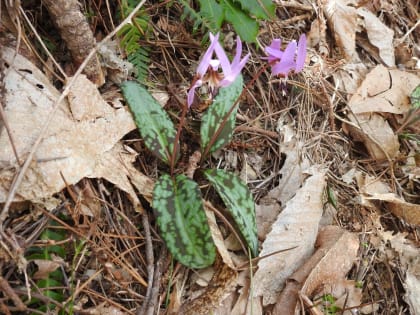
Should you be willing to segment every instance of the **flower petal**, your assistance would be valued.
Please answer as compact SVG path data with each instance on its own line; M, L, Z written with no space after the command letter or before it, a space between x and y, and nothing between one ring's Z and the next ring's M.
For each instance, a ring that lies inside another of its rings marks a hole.
M229 85L235 81L237 77L241 72L244 67L250 56L250 53L248 53L240 62L232 67L231 72L223 78L219 84L221 87L225 87Z
M188 92L187 100L188 108L191 106L194 100L195 94L195 89L198 87L202 86L202 80L197 80L194 84L190 89Z
M218 44L219 33L218 32L215 36L211 33L210 32L210 37L211 43L204 55L197 68L197 74L201 77L203 77L205 73L206 73L211 61L212 57L216 44Z
M306 38L305 34L302 34L300 37L298 44L298 48L296 62L296 66L295 71L296 73L301 71L303 68L305 63L306 55Z
M287 76L290 71L296 66L295 60L295 56L297 45L296 41L291 41L287 46L284 52L283 53L281 60L272 67L272 74L275 75L281 74L285 76Z
M224 50L218 41L215 45L214 50L219 60L224 74L226 75L231 72L231 65L229 60Z

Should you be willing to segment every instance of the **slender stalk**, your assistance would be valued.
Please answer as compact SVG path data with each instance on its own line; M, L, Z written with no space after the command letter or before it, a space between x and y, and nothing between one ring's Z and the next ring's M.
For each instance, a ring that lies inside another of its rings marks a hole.
M243 96L255 82L259 77L268 67L269 66L271 66L273 62L264 65L244 88L239 96L233 104L227 113L224 117L219 127L211 138L202 155L201 160L202 162L206 158L209 153L210 150L220 134L224 128L230 116L235 108L239 103L240 100Z
M174 142L174 145L170 160L170 172L171 176L173 176L175 163L177 154L178 145L180 137L181 132L185 122L185 118L188 110L188 105L184 102L183 107L183 108L176 135Z

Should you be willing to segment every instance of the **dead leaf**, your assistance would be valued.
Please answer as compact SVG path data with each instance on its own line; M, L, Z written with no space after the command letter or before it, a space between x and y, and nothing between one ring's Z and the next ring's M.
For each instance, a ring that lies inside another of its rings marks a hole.
M44 279L48 278L50 273L54 271L58 268L64 263L62 262L52 260L36 259L32 261L38 266L38 269L32 277L32 278L37 280L40 279Z
M181 307L179 314L192 315L206 315L210 312L218 307L223 300L229 296L232 291L236 286L237 280L237 272L224 263L219 258L214 267L215 273L211 281L203 294L191 301L185 302Z
M131 163L135 154L125 152L118 142L124 135L135 128L131 114L124 108L114 109L103 100L95 86L81 75L70 93L70 103L64 102L57 111L42 142L39 147L22 183L16 192L15 201L30 200L35 203L41 203L51 210L56 204L47 202L52 195L62 190L65 186L62 175L68 184L74 184L86 177L102 177L118 185L129 194L135 202L136 196L127 178L124 163ZM2 58L10 64L5 81L6 94L5 107L6 118L13 133L13 138L20 160L26 157L53 107L60 94L37 68L25 58L19 55L14 59L14 49L3 47ZM0 203L5 201L17 167L17 163L7 134L3 128L0 135L0 162L2 166L0 173Z
M369 113L379 113L406 114L410 109L410 101L409 97L416 86L420 84L420 78L414 74L398 70L390 70L381 65L378 65L366 75L365 79L355 94L351 98L349 102L349 106L354 114Z
M407 239L405 234L401 233L393 234L389 231L384 231L380 224L378 218L377 222L378 228L377 233L382 239L384 244L389 243L398 255L402 271L405 272L405 280L403 284L405 288L406 294L404 298L410 307L411 313L409 314L420 315L420 248Z
M349 107L351 110L349 117L353 125L347 126L352 136L358 141L362 141L366 147L370 155L377 160L393 159L399 153L399 145L398 136L396 135L386 119L386 115L392 114L407 115L411 107L409 97L414 88L420 83L420 78L413 74L398 70L389 70L380 64L372 70L367 76L356 92L349 101Z
M279 215L272 227L272 231L267 236L259 256L262 257L268 255L277 251L298 246L298 248L276 254L265 258L259 261L258 268L253 280L254 288L254 296L262 296L263 300L263 305L274 304L280 291L284 286L286 279L310 256L313 251L319 223L323 210L323 205L322 198L325 187L325 170L312 168L312 176L308 178L301 189L297 190L296 195L287 203L285 208Z
M323 0L323 12L327 19L330 29L332 29L334 33L334 37L338 46L342 48L345 57L348 62L358 62L359 58L356 52L356 32L358 28L357 13L355 6L356 1L350 0Z
M285 154L286 158L282 168L279 173L279 183L277 187L268 192L267 197L272 198L280 202L283 207L296 192L302 184L305 178L304 172L309 168L309 162L301 153L304 147L304 143L293 140L280 144L280 149L283 154Z
M370 194L370 197L365 197L366 199L377 200L381 201L385 203L387 209L396 216L404 221L409 224L414 225L420 226L420 205L406 202L406 201L399 197L395 194L391 193L382 194L378 193Z
M358 239L356 235L348 232L336 226L326 226L320 230L316 243L316 251L288 280L285 288L282 292L276 305L273 310L273 314L293 314L298 306L298 298L299 292L309 297L313 297L315 291L328 285L344 281L346 275L356 257L358 248Z
M379 55L383 62L389 67L395 67L395 62L394 47L393 42L394 32L384 24L380 21L378 17L365 8L361 7L357 9L357 14L362 17L363 17L364 27L366 29L369 41L373 45L379 50Z
M93 315L123 315L127 313L114 306L110 305L109 305L105 302L102 303L96 306L85 309L83 311L84 314Z

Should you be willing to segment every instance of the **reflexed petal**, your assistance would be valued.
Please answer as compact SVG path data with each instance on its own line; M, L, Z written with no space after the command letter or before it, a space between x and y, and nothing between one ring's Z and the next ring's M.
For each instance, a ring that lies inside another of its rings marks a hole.
M210 64L211 59L212 61L212 56L215 49L216 44L218 44L219 33L218 32L215 36L211 33L210 32L210 37L211 43L204 55L197 68L197 75L198 73L200 77L203 77L207 70Z
M195 83L188 92L187 100L188 108L191 106L194 100L195 94L195 89L198 87L202 86L202 80L197 80Z
M305 34L302 34L300 37L298 45L298 49L297 53L296 64L295 72L300 72L303 68L305 63L306 55L306 38Z
M236 66L236 65L240 63L240 59L242 52L242 43L239 36L237 38L236 54L232 62L232 68Z
M230 62L224 50L221 46L219 42L218 41L215 45L214 50L220 62L223 72L224 73L230 73L231 67Z
M277 59L281 59L283 54L283 53L281 50L281 39L274 39L271 44L271 45L265 48L266 53L269 55L267 58L269 61L269 62L273 61Z
M240 62L231 69L231 73L230 73L224 77L222 81L218 84L222 87L225 87L229 85L235 81L237 76L239 75L244 67L250 56L250 53L248 53Z
M281 62L276 63L272 68L272 74L275 75L281 74L285 76L287 76L290 71L294 68L295 68L295 54L297 46L297 44L294 40L287 45L287 46L280 61Z

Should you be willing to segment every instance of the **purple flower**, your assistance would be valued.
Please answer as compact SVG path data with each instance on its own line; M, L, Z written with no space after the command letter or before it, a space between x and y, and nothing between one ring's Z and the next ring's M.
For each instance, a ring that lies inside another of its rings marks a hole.
M211 43L204 55L197 68L197 72L194 83L188 92L187 103L189 108L193 104L195 89L202 86L204 77L210 65L215 72L218 69L220 62L217 60L212 59L215 47L218 43L219 33L214 36L210 32L210 37Z
M242 47L242 43L238 36L237 41L236 54L231 64L224 50L218 41L219 34L214 35L210 32L210 39L211 43L203 57L197 68L197 73L194 82L188 93L187 103L189 108L193 102L195 90L198 87L202 86L204 82L209 82L211 89L213 89L220 87L226 87L235 81L236 77L238 76L249 58L250 54L247 54L241 61ZM221 65L223 76L217 71ZM215 53L218 59L212 59L213 53ZM207 71L210 73L206 75Z
M242 43L238 35L237 39L236 54L231 64L225 52L218 42L215 46L215 52L220 62L223 72L223 79L219 83L219 87L226 87L233 83L242 70L249 58L250 54L249 52L241 61L242 47Z
M286 78L290 72L298 73L302 70L305 62L306 54L306 37L304 33L300 37L299 42L293 41L289 43L284 51L281 50L281 39L274 39L270 46L266 47L265 50L269 56L266 58L272 65L272 75L280 75Z

